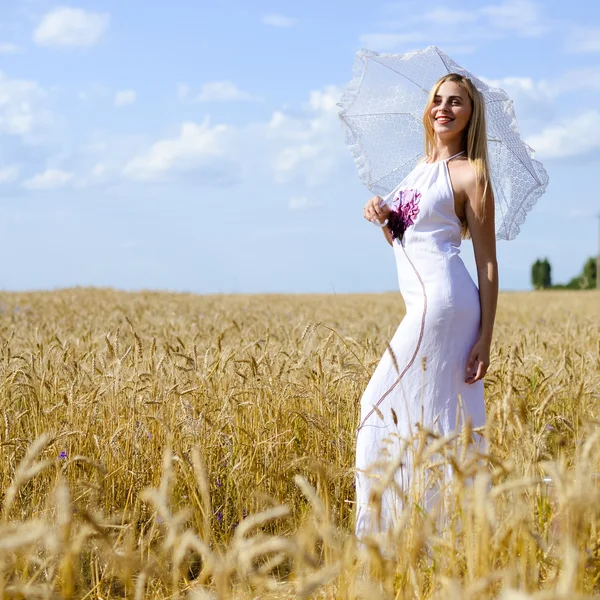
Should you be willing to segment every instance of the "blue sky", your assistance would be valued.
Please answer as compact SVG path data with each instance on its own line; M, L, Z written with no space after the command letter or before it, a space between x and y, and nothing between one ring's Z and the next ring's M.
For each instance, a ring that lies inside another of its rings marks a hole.
M600 164L600 8L598 3L518 0L443 2L374 2L343 1L263 2L175 0L155 3L138 0L58 3L41 0L15 0L0 3L0 250L4 256L0 288L10 290L43 289L80 285L218 293L241 292L378 292L398 289L393 254L379 230L362 219L362 207L371 194L361 184L344 140L335 105L350 79L355 51L362 47L384 52L407 52L434 44L475 75L505 89L513 98L521 132L549 173L551 183L514 240L497 244L502 289L529 289L530 264L538 257L550 258L555 282L569 280L596 250L600 194L597 183ZM472 247L465 243L463 257L473 273Z

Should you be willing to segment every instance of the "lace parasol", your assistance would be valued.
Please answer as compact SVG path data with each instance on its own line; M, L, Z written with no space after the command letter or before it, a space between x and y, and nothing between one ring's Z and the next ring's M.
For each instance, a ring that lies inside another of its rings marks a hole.
M345 131L346 141L354 158L362 182L376 195L384 196L392 192L424 155L424 132L422 120L428 93L437 80L447 73L454 72L468 77L485 98L490 176L495 199L496 235L498 239L512 240L516 237L527 214L547 188L548 176L541 162L534 159L534 150L521 139L511 99L504 90L489 86L457 64L436 46L429 46L423 50L402 54L383 54L364 49L357 52L354 67L354 76L337 105Z

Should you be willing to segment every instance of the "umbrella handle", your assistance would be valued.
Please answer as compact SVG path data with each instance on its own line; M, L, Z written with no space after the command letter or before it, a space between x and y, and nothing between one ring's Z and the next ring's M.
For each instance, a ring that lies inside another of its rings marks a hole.
M387 217L383 223L379 223L378 221L372 221L377 227L382 228L386 226L388 224L389 220ZM386 202L382 200L380 207L386 204Z
M377 227L382 228L386 226L388 224L389 220L387 217L383 223L379 223L378 221L372 221Z

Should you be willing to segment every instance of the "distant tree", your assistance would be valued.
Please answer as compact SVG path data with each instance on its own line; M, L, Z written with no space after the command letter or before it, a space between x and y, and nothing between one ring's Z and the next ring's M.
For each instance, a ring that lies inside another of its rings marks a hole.
M581 277L582 289L592 289L596 288L597 280L597 264L595 258L589 258L584 265Z
M537 290L542 289L541 261L538 258L533 264L531 268L531 282L534 289Z
M535 290L546 289L552 287L551 276L551 266L547 258L542 259L544 260L536 260L531 269L531 282Z
M588 289L592 289L596 287L597 270L596 259L594 258L589 258L584 265L582 272L578 275L574 277L565 285L557 286L552 286L558 289L571 289L575 290Z

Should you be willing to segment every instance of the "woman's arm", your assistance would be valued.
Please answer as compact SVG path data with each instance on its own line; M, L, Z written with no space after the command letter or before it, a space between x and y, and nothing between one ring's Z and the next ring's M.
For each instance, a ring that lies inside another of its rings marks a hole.
M473 244L477 270L481 312L480 332L479 339L472 350L467 369L475 372L467 376L466 383L473 383L483 378L489 365L491 343L498 298L498 270L496 252L496 243L494 213L494 198L490 183L484 203L482 200L483 190L477 188L474 172L467 186L466 192L465 213Z

